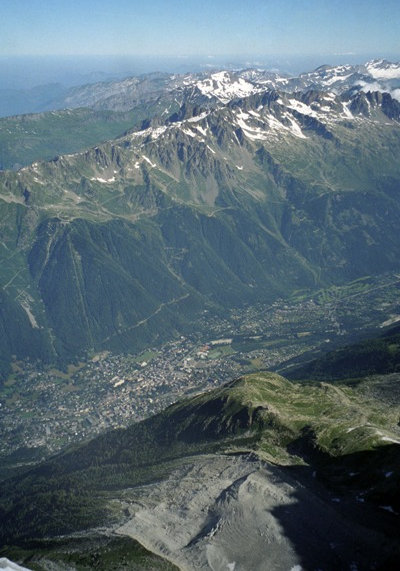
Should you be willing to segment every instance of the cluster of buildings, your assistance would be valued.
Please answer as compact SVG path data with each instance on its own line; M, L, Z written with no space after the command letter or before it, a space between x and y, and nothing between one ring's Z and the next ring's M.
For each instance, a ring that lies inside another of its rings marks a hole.
M87 439L111 428L122 427L156 413L184 396L211 389L252 370L271 368L335 339L345 332L364 327L373 318L376 326L395 311L398 303L398 282L388 275L387 282L371 283L368 291L359 294L356 290L340 298L314 299L310 297L290 303L280 300L271 305L260 305L232 310L225 319L205 311L197 324L197 332L191 337L182 337L161 347L154 347L139 355L101 353L63 372L32 362L14 363L14 373L0 390L0 456L10 454L18 449L43 447L45 452L53 452L72 442Z

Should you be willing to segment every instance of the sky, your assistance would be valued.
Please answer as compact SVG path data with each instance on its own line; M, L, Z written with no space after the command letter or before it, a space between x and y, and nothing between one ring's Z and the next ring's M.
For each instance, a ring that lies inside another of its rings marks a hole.
M0 0L0 56L31 55L95 55L170 56L178 57L234 55L251 56L261 55L356 54L400 54L400 0L158 0Z

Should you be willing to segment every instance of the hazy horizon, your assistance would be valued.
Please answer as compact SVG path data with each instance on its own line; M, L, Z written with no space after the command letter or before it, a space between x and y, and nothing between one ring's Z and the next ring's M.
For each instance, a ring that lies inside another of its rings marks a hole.
M178 73L199 72L225 68L229 69L251 67L275 70L285 74L297 74L314 69L320 65L361 64L372 59L381 58L396 61L400 60L400 54L389 54L381 53L349 54L316 54L269 56L257 55L250 57L238 55L214 56L138 56L126 55L122 56L108 55L97 56L59 55L34 55L0 56L0 89L25 90L52 83L59 83L66 87L101 81L108 81L134 75L156 72Z

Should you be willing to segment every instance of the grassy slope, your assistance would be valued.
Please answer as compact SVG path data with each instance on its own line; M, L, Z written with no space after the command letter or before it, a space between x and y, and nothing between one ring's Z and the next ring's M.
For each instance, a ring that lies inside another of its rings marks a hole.
M194 454L217 452L221 453L256 452L260 457L281 465L311 464L328 480L342 462L347 463L346 475L357 464L360 491L370 487L369 496L400 508L397 489L400 459L399 446L386 438L395 440L399 438L397 424L400 412L399 400L388 407L381 394L369 389L371 381L352 386L321 383L308 385L293 383L275 374L261 373L245 377L232 384L173 406L162 413L127 429L110 432L88 443L69 450L18 478L5 482L0 502L1 535L4 541L20 541L24 538L71 532L112 520L115 514L108 503L109 498L118 496L118 490L162 478L175 466ZM385 385L384 394L390 394L398 382L397 377ZM396 477L384 479L383 472L396 472ZM379 465L372 460L379 454Z
M354 387L345 384L333 385L327 383L307 384L294 383L274 374L259 373L245 377L232 387L230 398L246 406L249 411L257 412L258 420L262 425L261 436L257 449L261 456L280 464L297 462L301 459L288 451L306 429L312 436L312 444L320 451L332 456L339 456L372 449L382 444L382 434L394 438L400 410L399 402L388 411L386 405L363 390L371 381L366 381ZM397 386L397 379L393 379L393 384Z

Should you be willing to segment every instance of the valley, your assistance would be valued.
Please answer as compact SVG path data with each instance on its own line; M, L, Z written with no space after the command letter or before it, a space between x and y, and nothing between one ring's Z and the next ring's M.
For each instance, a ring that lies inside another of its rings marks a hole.
M136 354L103 352L90 357L85 361L68 367L64 372L33 362L13 362L13 372L0 390L0 431L2 435L0 452L3 464L2 477L6 476L15 468L27 467L69 444L87 439L112 428L124 427L158 412L184 397L210 390L246 373L266 369L285 370L293 362L304 360L377 330L400 313L399 298L400 277L395 273L359 280L340 288L336 287L311 293L299 293L290 299L277 301L270 305L261 305L233 309L223 318L205 312L197 322L192 334Z

